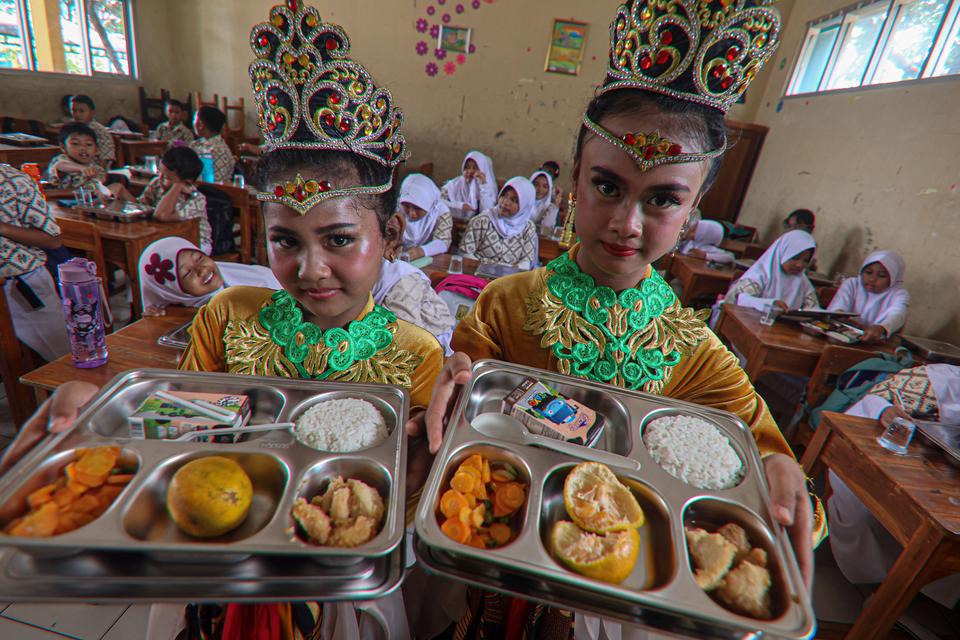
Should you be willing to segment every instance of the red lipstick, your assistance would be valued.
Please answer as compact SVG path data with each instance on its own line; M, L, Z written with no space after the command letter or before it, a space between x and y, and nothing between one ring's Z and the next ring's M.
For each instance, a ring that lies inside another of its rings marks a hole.
M635 256L639 251L638 249L633 247L602 242L604 249L613 256L622 258Z

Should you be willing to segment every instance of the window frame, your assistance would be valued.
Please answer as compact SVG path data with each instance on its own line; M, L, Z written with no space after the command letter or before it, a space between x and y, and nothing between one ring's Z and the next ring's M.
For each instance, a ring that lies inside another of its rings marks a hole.
M820 94L866 90L934 80L945 80L960 77L960 73L934 75L946 52L950 34L960 28L960 0L945 0L946 5L922 65L920 74L915 78L889 82L874 82L878 67L904 7L918 0L863 0L816 19L807 23L807 34L803 39L784 91L784 98L807 97ZM875 40L865 68L857 85L839 88L827 88L844 43L854 22L849 17L875 5L886 7L886 15ZM834 41L828 60L815 91L797 92L806 71L810 48L815 42L819 34L839 19L841 30Z
M121 0L122 4L126 47L126 52L129 73L121 73L97 71L94 66L89 32L91 28L87 15L87 0L76 0L81 23L82 54L87 71L83 73L72 73L61 71L49 71L38 69L34 45L35 40L32 21L27 5L28 0L15 0L20 18L21 41L25 43L24 54L28 68L14 68L4 67L0 68L0 75L26 76L31 75L59 79L68 78L72 79L93 78L99 81L140 82L140 67L134 25L133 0Z

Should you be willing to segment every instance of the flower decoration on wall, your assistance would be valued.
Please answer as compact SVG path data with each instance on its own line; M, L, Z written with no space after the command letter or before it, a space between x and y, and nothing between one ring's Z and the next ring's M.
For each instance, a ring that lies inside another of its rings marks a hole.
M430 62L425 66L425 71L427 75L432 77L437 75L438 71L438 67L436 63Z
M439 24L435 24L430 26L430 36L433 38L439 38L440 26Z
M447 52L443 49L438 48L434 51L435 56L438 60L442 60L446 58Z
M480 9L483 4L493 4L496 0L455 0L448 4L448 0L436 0L424 8L424 14L415 21L416 33L427 34L435 41L417 40L414 48L418 56L426 56L432 51L434 59L425 65L424 72L429 77L437 77L441 70L448 76L453 75L459 66L466 64L469 56L477 51L477 47L470 40L471 29L461 24L451 25L454 16L464 16L468 14L468 9L475 11ZM458 33L466 33L465 38L458 35L447 35L446 30Z
M457 14L461 14L463 13L465 9L463 5L462 4L458 4L457 6L456 4L455 10Z
M444 73L447 75L451 75L455 73L457 67L455 63L451 61L444 64Z
M481 6L481 4L480 0L473 0L471 4L472 8L475 10L479 9Z
M428 22L425 18L421 18L416 21L416 30L421 33L427 32L428 27Z
M416 50L419 56L425 55L429 49L429 45L424 41L419 41L416 45Z
M428 6L426 11L428 16L432 16L436 13L436 8L432 6Z

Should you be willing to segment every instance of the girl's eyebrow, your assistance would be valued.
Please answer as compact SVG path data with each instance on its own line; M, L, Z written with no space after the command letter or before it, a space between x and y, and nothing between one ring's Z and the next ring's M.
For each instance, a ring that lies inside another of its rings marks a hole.
M645 188L646 191L666 192L666 191L686 193L690 192L689 186L676 182L650 185ZM627 181L614 171L601 166L594 166L590 168L594 173L605 179L623 184Z
M329 233L345 229L351 229L358 226L354 223L345 222L341 223L336 223L312 229L314 233L320 235ZM268 231L282 233L287 233L292 235L296 235L296 232L285 227L277 225L271 225Z

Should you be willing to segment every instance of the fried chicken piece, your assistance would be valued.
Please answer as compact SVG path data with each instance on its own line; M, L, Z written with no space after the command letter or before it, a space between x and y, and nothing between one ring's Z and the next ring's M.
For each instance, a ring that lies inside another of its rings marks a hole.
M766 550L759 548L754 548L745 556L744 561L755 565L762 568L767 568L768 562L768 556Z
M331 521L327 514L318 506L308 502L302 498L298 498L295 503L293 509L293 516L307 534L311 540L316 542L321 545L325 545L329 538L331 530Z
M727 523L716 531L729 541L736 549L736 556L733 564L738 563L750 553L751 547L746 531L739 525L732 523Z
M759 619L768 619L772 617L770 599L771 576L767 569L746 561L740 563L723 578L718 587L716 593L719 600L733 611Z
M346 486L337 489L333 492L330 509L328 513L336 525L344 524L351 519L351 511L350 507L351 499L351 490Z
M351 508L351 516L365 516L371 518L377 523L382 521L384 514L384 502L378 491L374 488L358 480L350 479L347 483L352 493Z
M342 477L338 476L331 480L322 496L317 496L312 499L312 503L319 505L323 510L329 514L331 512L333 497L337 490L347 486Z
M343 547L353 547L358 546L370 541L377 533L378 522L372 518L365 516L360 516L349 523L335 526L329 541L330 546Z
M686 537L691 558L695 567L695 579L698 585L706 591L710 591L717 587L733 563L737 550L725 537L719 534L712 534L700 528L686 528Z

